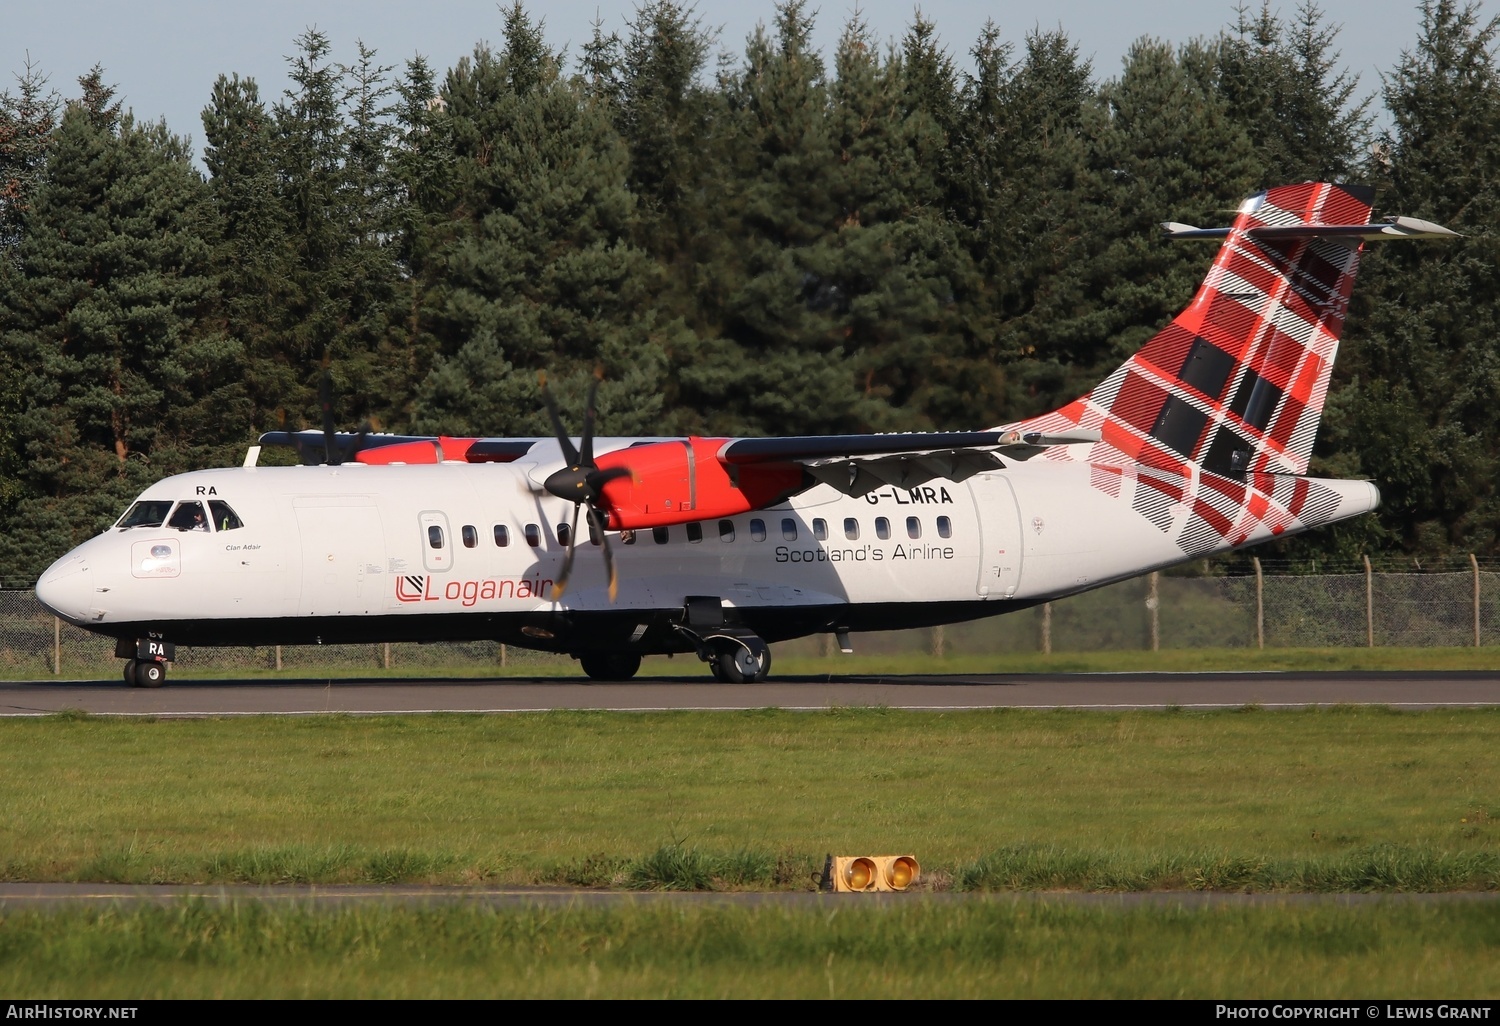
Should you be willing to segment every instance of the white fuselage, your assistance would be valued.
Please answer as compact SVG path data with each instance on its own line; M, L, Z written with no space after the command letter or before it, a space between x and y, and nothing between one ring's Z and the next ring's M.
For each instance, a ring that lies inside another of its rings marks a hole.
M610 602L602 560L582 524L573 576L561 601L553 599L565 552L558 528L573 521L574 506L534 488L535 464L251 467L200 471L165 479L143 492L140 500L217 500L231 507L243 526L187 530L158 527L113 528L58 560L37 583L41 600L69 622L114 637L153 635L190 644L262 644L367 640L496 639L565 650L630 644L644 651L682 650L682 641L660 624L691 596L717 596L772 641L823 630L921 626L989 615L1106 584L1188 558L1167 532L1132 510L1131 479L1112 494L1091 482L1090 464L1040 460L957 481L934 481L912 490L887 487L857 498L819 484L778 506L721 519L611 536L621 587ZM1348 481L1340 517L1374 507L1374 488Z

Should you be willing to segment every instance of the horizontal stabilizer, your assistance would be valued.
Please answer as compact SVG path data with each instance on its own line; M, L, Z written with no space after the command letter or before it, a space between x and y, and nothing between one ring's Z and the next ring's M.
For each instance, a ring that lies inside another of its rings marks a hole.
M1459 233L1422 219L1397 216L1382 222L1348 225L1321 225L1309 224L1260 226L1245 230L1243 235L1256 240L1283 240L1321 238L1349 238L1367 241L1383 241L1393 239L1440 239L1462 237ZM1177 222L1162 222L1161 227L1169 238L1186 240L1197 239L1223 239L1229 235L1231 228L1202 228Z

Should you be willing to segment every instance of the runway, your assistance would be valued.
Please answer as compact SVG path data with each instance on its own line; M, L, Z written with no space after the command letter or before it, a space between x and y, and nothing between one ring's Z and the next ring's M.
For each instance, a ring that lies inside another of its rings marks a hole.
M1413 709L1500 706L1500 673L1481 671L1348 671L1340 672L1279 672L856 676L789 677L752 685L717 684L690 678L660 678L608 683L562 678L458 679L453 678L242 680L172 680L161 689L130 688L113 681L33 681L0 683L0 716L25 717L75 710L97 715L160 717L345 714L520 713L567 709L617 711L789 709L811 711L839 707L878 707L913 710L1036 708L1113 710L1178 708L1203 709L1244 707L1293 708L1347 704Z

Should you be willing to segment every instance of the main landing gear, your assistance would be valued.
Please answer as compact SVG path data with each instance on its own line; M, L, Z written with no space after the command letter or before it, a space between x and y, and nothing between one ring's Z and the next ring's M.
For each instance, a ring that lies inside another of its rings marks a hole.
M138 687L155 688L163 686L166 680L167 666L175 657L175 644L152 638L135 641L123 639L117 642L115 656L126 659L122 674L125 685Z
M732 611L726 611L720 598L712 596L688 596L685 601L682 622L673 626L692 642L700 659L707 663L715 680L726 683L756 683L768 678L771 664L771 654L767 643L747 627L730 619Z

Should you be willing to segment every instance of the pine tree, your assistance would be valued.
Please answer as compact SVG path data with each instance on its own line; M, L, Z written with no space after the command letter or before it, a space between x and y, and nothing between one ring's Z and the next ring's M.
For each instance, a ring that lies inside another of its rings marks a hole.
M1131 46L1121 77L1100 87L1098 104L1087 113L1088 163L1078 182L1081 200L1075 224L1083 243L1054 277L1028 319L1027 332L1036 352L1023 376L1046 407L1075 398L1143 344L1190 300L1212 253L1162 240L1157 223L1166 219L1215 225L1253 189L1257 171L1249 138L1229 117L1224 101L1190 72L1203 61L1196 44L1184 47L1181 56L1163 41L1143 40Z
M96 76L84 79L85 100L69 105L58 131L45 182L36 192L19 252L20 270L6 279L3 300L5 349L18 357L24 405L15 421L16 440L25 459L24 491L6 532L5 565L35 574L60 552L107 525L143 485L168 474L220 462L242 442L246 409L238 379L239 347L213 329L205 185L191 166L188 147L161 124L138 125L128 116L118 118Z
M421 270L426 297L425 317L443 353L417 391L417 425L423 429L494 434L551 434L535 388L537 371L547 371L563 406L580 398L595 365L602 365L607 379L598 399L603 429L613 434L652 433L660 427L663 329L654 320L651 301L658 274L647 254L635 245L635 203L626 183L628 152L602 108L562 75L560 55L548 50L538 27L518 3L507 11L504 48L497 54L482 46L450 72L443 90L447 136L452 140L451 234Z
M1372 247L1366 267L1330 401L1319 465L1351 476L1369 476L1380 483L1384 500L1376 518L1361 518L1338 536L1350 548L1396 546L1420 557L1500 550L1500 503L1495 484L1500 455L1500 421L1493 398L1500 384L1500 327L1494 304L1500 293L1500 246L1491 230L1500 218L1500 79L1495 58L1500 19L1481 20L1479 6L1432 0L1424 4L1421 36L1387 81L1385 100L1394 124L1382 145L1390 178L1379 203L1387 211L1430 219L1469 236L1459 241Z
M42 180L45 170L47 153L57 124L61 101L55 91L44 92L48 79L28 58L24 70L17 78L18 93L14 96L8 91L0 91L0 263L9 262L24 233L24 218L32 197Z
M1076 304L1076 263L1089 257L1099 241L1090 234L1096 226L1084 222L1088 196L1089 141L1084 125L1096 102L1089 63L1080 59L1075 45L1061 31L1029 33L1021 61L1011 64L1012 47L1001 39L999 29L990 22L971 51L975 68L962 85L962 128L957 137L953 205L974 270L960 291L969 387L959 399L991 425L1033 413L1057 400L1065 374L1060 359L1037 360L1039 339Z
M720 79L726 97L728 130L719 137L727 173L721 198L722 221L737 243L714 268L718 286L701 296L708 326L691 345L674 350L674 365L685 405L701 413L695 429L734 434L776 434L845 430L863 424L842 339L828 313L843 301L838 284L817 263L813 248L836 229L841 219L833 181L837 154L828 123L829 92L821 58L811 43L812 20L799 0L777 5L774 34L759 26L747 43L743 66Z
M1333 49L1338 29L1325 23L1322 11L1310 0L1298 6L1295 20L1284 25L1266 2L1255 17L1241 7L1233 32L1224 34L1214 45L1196 51L1203 61L1195 73L1225 99L1230 115L1248 134L1261 168L1259 182L1266 187L1297 181L1350 181L1358 172L1370 132L1369 97L1358 97L1358 77L1338 69L1339 53Z
M279 427L286 408L304 403L304 366L285 346L286 312L293 303L293 254L290 216L281 199L274 138L275 124L261 100L255 80L221 75L214 84L210 103L202 113L206 144L204 152L216 229L214 260L224 331L241 343L245 352L244 380L253 408L253 422L260 430Z

